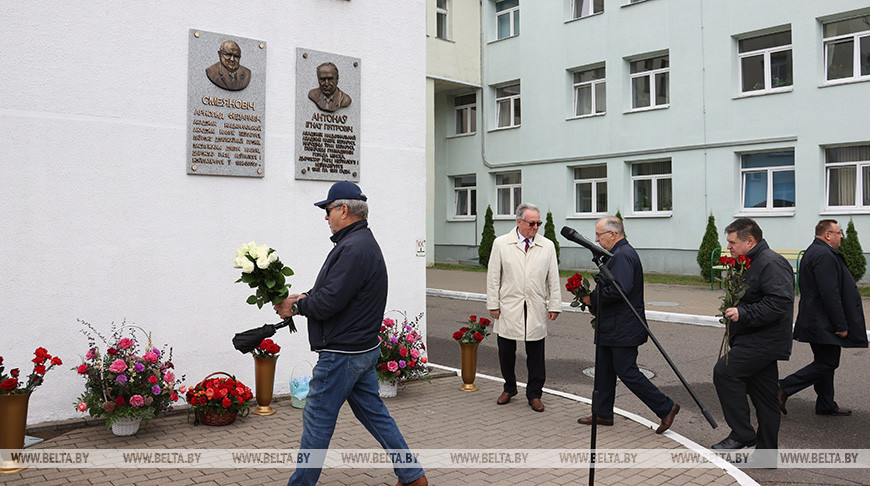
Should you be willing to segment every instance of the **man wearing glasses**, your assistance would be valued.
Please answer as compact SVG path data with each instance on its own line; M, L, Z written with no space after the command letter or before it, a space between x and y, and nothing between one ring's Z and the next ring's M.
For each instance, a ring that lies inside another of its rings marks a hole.
M836 220L820 220L815 229L815 238L800 261L799 281L800 299L793 335L795 341L810 343L814 358L813 362L779 382L778 399L782 413L787 414L785 404L788 397L813 384L817 396L815 411L816 415L849 416L852 411L840 408L834 399L834 374L840 362L841 347L868 348L868 343L861 297L843 256L838 250L844 236Z
M220 61L207 68L206 73L209 80L217 86L223 89L231 91L239 91L245 89L248 85L251 79L251 73L250 69L240 65L241 50L238 44L233 41L226 41L222 43L218 52Z
M303 429L299 448L311 455L306 467L298 467L287 485L315 485L321 474L321 469L342 405L347 401L355 416L391 455L400 485L426 486L429 482L416 459L410 454L405 440L379 395L375 365L380 355L380 330L386 305L388 284L385 262L380 248L367 224L367 198L356 184L342 180L332 185L326 199L314 204L327 212L325 216L332 233L331 240L335 245L328 255L311 290L306 293L290 295L274 308L282 318L300 314L308 318L309 345L318 355L303 413Z
M623 299L613 284L596 287L592 294L583 298L584 302L597 317L599 354L596 369L599 374L599 387L597 425L613 426L614 420L614 406L616 381L617 377L662 420L655 432L660 435L671 426L680 406L660 391L637 367L638 347L649 339L647 332ZM625 238L623 222L615 217L607 217L598 221L595 228L597 244L614 255L605 263L636 312L644 318L643 269L638 254ZM578 419L578 423L591 426L594 415Z
M487 281L487 307L494 322L493 330L497 335L498 352L501 372L505 382L503 391L497 400L497 405L505 405L518 393L515 371L517 341L524 341L527 357L528 381L526 391L526 397L531 408L537 412L544 412L544 406L541 400L545 377L544 341L547 333L547 320L555 320L561 311L561 293L557 259L554 244L547 238L537 234L542 223L539 210L533 204L523 203L518 206L516 213L517 226L507 233L495 239L488 264Z

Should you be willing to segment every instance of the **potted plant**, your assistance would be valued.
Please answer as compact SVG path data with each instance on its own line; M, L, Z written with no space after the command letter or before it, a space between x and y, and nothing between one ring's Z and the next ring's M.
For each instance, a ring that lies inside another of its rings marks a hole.
M108 339L102 335L89 323L79 320L86 329L81 330L88 340L88 350L83 361L75 370L86 379L84 394L80 396L77 408L80 412L87 412L93 417L106 417L106 425L116 435L122 436L136 434L142 421L146 422L160 413L171 410L172 404L177 401L181 380L174 375L172 360L172 348L167 352L154 346L150 334L140 327L123 323L119 327L113 324L111 328L112 333ZM98 338L106 347L105 352L101 352L97 342Z
M418 324L423 315L419 314L411 323L405 314L400 312L402 318L401 323L389 318L384 319L379 333L380 343L380 355L376 364L376 371L379 382L379 393L382 398L394 397L397 391L398 382L416 378L428 378L427 358L425 354L425 345L418 331Z
M476 391L479 389L473 384L476 376L477 349L480 342L490 334L490 320L486 318L478 318L473 314L458 331L454 332L453 338L459 342L460 346L461 370L461 376L464 384L458 390L465 391Z
M34 351L33 368L25 383L20 381L20 370L17 368L11 369L7 375L3 364L4 360L0 355L0 450L23 448L29 399L32 392L43 383L45 374L56 366L62 365L62 360L58 357L50 355L45 348L39 347ZM4 456L0 458L0 471L7 473L16 472L24 469L16 462Z
M233 376L223 372L216 372L206 377L203 381L187 390L186 398L196 416L195 423L201 422L207 425L227 425L235 421L236 415L246 416L250 408L250 403L253 395L249 387L240 382ZM214 377L217 375L225 375L222 377Z
M251 413L258 415L271 415L277 412L269 406L273 397L273 388L276 365L278 354L281 350L280 346L270 339L264 339L256 349L250 351L254 358L255 370L255 385L257 406Z

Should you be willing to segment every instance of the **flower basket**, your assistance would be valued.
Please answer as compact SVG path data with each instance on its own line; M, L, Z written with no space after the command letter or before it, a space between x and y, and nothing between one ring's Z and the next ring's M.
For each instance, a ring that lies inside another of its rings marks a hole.
M206 377L194 387L190 388L187 392L186 398L196 415L195 424L201 423L207 425L220 426L232 424L239 414L245 416L250 409L250 403L253 395L250 389L242 383L236 380L234 376L224 372L215 372Z

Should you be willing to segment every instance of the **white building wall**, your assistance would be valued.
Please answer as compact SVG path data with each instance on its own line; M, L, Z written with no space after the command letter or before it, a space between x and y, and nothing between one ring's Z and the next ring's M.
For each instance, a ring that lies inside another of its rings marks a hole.
M250 240L271 245L294 271L292 293L309 290L331 245L323 211L311 205L325 197L331 182L294 181L294 124L296 100L295 48L304 47L361 59L361 135L361 186L370 199L370 225L384 252L390 276L389 309L402 309L413 315L425 311L425 259L415 257L415 241L425 239L425 96L425 0L384 3L306 0L279 3L254 0L250 2L143 2L121 6L109 1L6 5L3 15L7 75L0 86L0 151L3 155L0 267L6 269L0 287L0 352L7 370L16 367L29 374L33 349L40 345L64 360L64 366L50 372L30 400L29 424L82 416L72 407L85 382L73 371L87 348L77 317L107 331L110 323L125 320L150 330L157 345L171 344L177 371L191 386L213 371L228 371L253 388L253 360L235 351L230 341L235 332L279 320L271 309L247 305L248 286L233 283L240 271L231 266L236 248ZM186 175L188 32L191 28L262 40L267 43L265 178ZM303 359L313 364L317 356L309 351L305 318L297 318L298 335L280 331L275 338L282 347L274 391L286 394L291 369Z

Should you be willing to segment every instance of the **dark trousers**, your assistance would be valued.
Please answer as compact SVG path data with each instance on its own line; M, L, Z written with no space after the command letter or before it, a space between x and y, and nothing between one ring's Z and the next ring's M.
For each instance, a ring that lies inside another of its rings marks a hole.
M660 418L664 417L669 414L674 404L672 400L661 392L639 369L636 363L638 352L638 347L620 347L600 346L596 372L598 373L599 401L597 413L598 417L605 419L613 419L614 413L615 390L617 377L652 411Z
M838 405L834 400L834 374L839 365L841 350L840 345L810 343L814 358L813 362L780 381L780 386L787 395L792 395L813 384L817 397L815 411L819 413L829 412L838 409Z
M726 366L724 355L714 367L714 383L726 422L731 429L730 438L742 442L748 442L757 438L757 449L777 449L781 415L777 398L778 382L778 370L777 361L762 357L757 351L747 350L745 346L735 346L730 349ZM747 394L755 407L758 426L757 432L751 425Z
M546 378L545 363L545 338L537 341L525 341L525 349L527 356L528 384L526 390L526 396L528 400L535 398L541 398L543 386ZM510 393L517 392L517 387L515 370L517 341L497 336L499 361L502 375L505 380L504 391Z

